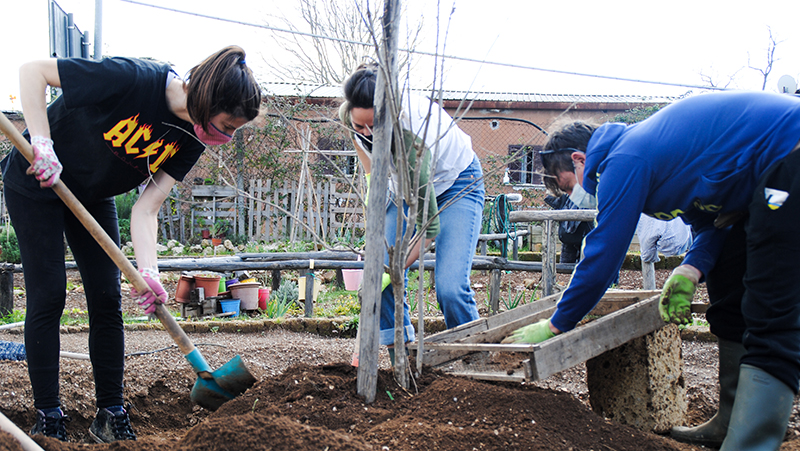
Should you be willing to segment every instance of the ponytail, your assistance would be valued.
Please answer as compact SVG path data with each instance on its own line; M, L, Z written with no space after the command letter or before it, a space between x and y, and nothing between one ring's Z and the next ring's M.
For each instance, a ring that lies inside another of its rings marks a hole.
M261 90L251 70L246 64L244 50L238 46L228 46L210 56L189 71L187 78L187 111L194 122L201 125L205 130L211 118L219 113L227 113L234 117L243 117L249 121L258 116L261 100Z

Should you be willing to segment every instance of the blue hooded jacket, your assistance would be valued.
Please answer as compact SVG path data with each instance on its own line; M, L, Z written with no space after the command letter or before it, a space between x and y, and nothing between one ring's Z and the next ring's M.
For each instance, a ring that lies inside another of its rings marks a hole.
M597 227L587 235L583 260L579 263L550 323L562 331L571 330L596 305L615 278L624 259L642 212L658 219L667 220L680 216L696 233L695 239L684 261L706 274L713 268L728 230L715 228L713 222L719 214L746 211L759 179L771 165L786 156L800 141L800 97L760 92L726 92L699 95L675 102L642 122L631 125L607 122L594 132L587 146L583 185L586 192L597 195L598 205Z

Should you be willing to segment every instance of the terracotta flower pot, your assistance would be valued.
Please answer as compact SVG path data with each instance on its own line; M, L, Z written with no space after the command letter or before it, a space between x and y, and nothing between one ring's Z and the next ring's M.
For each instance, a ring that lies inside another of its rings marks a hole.
M176 288L175 297L176 301L180 303L190 303L190 292L194 289L195 283L194 277L186 275L181 275Z
M204 287L204 297L214 297L218 295L219 285L220 280L221 276L194 276L196 288Z

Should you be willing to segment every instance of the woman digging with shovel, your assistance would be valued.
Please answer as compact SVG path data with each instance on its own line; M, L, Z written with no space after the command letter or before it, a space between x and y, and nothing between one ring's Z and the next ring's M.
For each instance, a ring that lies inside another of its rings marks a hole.
M35 159L31 166L16 148L1 162L8 211L17 233L23 265L27 296L25 340L29 372L37 414L32 433L67 440L65 420L59 397L59 321L65 305L64 235L73 254L84 284L90 325L89 348L95 381L97 414L88 432L97 443L136 439L123 400L124 340L119 269L62 201L48 188L63 180L114 241L120 243L114 196L147 183L131 213L131 232L138 268L151 291L140 293L133 289L131 294L148 314L168 298L159 280L156 251L157 213L172 187L187 174L207 146L229 142L234 131L257 116L261 99L260 89L245 61L245 52L238 46L229 46L215 53L192 69L184 83L167 65L127 58L108 58L101 61L78 59L52 59L27 63L20 68L21 102ZM64 93L47 108L43 93L47 85L61 88Z

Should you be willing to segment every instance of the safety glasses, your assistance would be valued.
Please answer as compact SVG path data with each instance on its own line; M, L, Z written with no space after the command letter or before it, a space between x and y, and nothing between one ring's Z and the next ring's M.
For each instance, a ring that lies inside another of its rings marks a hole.
M553 154L559 152L578 152L585 153L585 151L583 150L578 149L569 147L564 148L545 150L538 151L540 155L546 155Z

